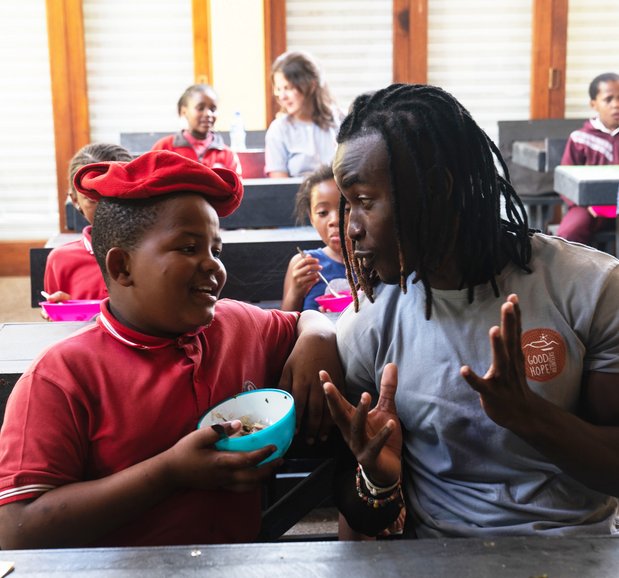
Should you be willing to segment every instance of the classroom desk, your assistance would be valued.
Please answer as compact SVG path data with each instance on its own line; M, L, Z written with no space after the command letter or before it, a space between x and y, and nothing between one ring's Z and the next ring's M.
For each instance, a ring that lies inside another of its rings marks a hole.
M554 187L556 191L576 204L581 206L600 205L616 205L619 186L619 165L602 165L598 166L559 166L555 168L554 177ZM616 238L619 239L619 219L617 219ZM618 245L615 251L619 251Z
M131 548L1 551L0 558L15 562L15 571L9 576L34 578L56 576L99 578L113 576L120 578L134 577L167 578L171 576L196 577L201 576L251 578L282 576L293 578L331 578L341 576L396 578L404 576L408 578L616 578L619 573L619 542L610 537L598 538L524 538L425 540L415 541L403 540L364 542L312 542Z
M77 330L89 322L42 322L16 323L8 323L0 324L0 424L4 416L6 400L17 380L42 350Z
M292 227L296 226L295 205L296 194L303 179L299 178L284 178L280 179L260 178L243 179L244 193L242 202L236 211L230 215L219 220L222 229L277 227Z
M315 229L311 226L256 229L221 229L221 235L223 243L222 261L227 271L227 281L220 296L251 302L281 301L284 278L290 258L295 255L297 246L304 250L314 249L324 245ZM49 249L80 237L73 234L61 234L49 239L45 249L31 249L31 305L35 308L40 300L40 291L43 287L43 278L45 263Z
M560 162L567 142L567 138L559 137L550 137L539 140L523 141L514 141L512 151L512 162L537 172L549 173L553 171Z
M543 140L537 141L515 141L513 144L512 161L517 164L538 172L545 172L546 168L546 146Z
M567 139L560 136L560 138L545 138L537 140L513 141L511 159L514 164L545 175L550 174L560 162ZM545 231L550 220L558 218L556 207L562 203L560 197L554 191L549 191L543 194L523 194L518 191L521 199L527 208L529 215L529 225L533 228Z

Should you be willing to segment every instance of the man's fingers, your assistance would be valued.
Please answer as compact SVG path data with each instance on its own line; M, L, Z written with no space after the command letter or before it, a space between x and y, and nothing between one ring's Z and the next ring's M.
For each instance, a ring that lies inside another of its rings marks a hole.
M389 437L396 427L394 420L390 420L377 432L378 433L367 442L364 452L364 461L367 460L367 463L374 463L376 460L380 452L386 443Z
M334 384L330 381L327 380L323 382L323 390L325 394L329 411L334 421L339 428L347 427L350 419L350 414L353 406L344 398Z
M381 379L379 398L377 404L376 409L392 413L396 413L395 396L398 380L397 365L393 363L389 363L385 365Z

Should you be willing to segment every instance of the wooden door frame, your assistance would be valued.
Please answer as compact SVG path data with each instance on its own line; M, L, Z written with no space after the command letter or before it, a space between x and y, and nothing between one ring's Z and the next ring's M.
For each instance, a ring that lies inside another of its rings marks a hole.
M565 90L568 16L568 0L533 0L533 14L531 64L531 82L530 119L559 118L565 118Z
M412 83L418 83L423 84L427 83L428 65L428 0L393 0L393 55L392 59L393 73L393 82Z
M272 122L278 109L277 103L272 90L271 71L271 67L274 60L287 49L286 30L286 4L285 0L264 0L264 37L265 81L264 85L265 93L266 115L266 127Z
M70 161L75 152L90 142L89 106L87 88L82 0L46 0L46 9L49 51L56 166L56 174L60 231L66 232L66 217L64 208L67 196L67 174Z
M211 4L210 0L192 0L192 22L193 44L194 66L194 78L196 83L201 84L214 84L213 77L212 41L211 26Z

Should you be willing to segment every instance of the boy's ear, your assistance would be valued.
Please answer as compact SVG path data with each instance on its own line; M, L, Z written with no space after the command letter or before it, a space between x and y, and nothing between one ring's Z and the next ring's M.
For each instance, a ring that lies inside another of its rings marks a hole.
M106 259L106 267L111 280L125 287L132 285L131 272L131 258L129 253L118 247L114 247L107 252Z

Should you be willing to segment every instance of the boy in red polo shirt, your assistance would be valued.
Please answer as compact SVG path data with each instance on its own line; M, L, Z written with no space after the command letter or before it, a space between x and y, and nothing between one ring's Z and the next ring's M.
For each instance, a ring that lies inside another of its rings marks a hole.
M213 447L219 436L212 428L196 429L199 418L209 407L243 390L277 385L292 392L307 436L324 436L327 426L317 369L322 367L339 368L333 325L318 313L270 311L218 297L227 277L220 259L219 217L230 214L241 202L242 186L238 175L226 169L210 169L174 153L156 150L127 163L99 163L82 167L75 176L76 189L98 202L93 229L93 248L109 289L109 298L103 302L98 320L44 352L20 378L9 399L0 439L0 548L126 546L236 542L255 540L259 529L262 483L272 476L282 459L257 467L273 450L273 446L248 453L218 452ZM238 420L224 425L227 436L241 428Z

